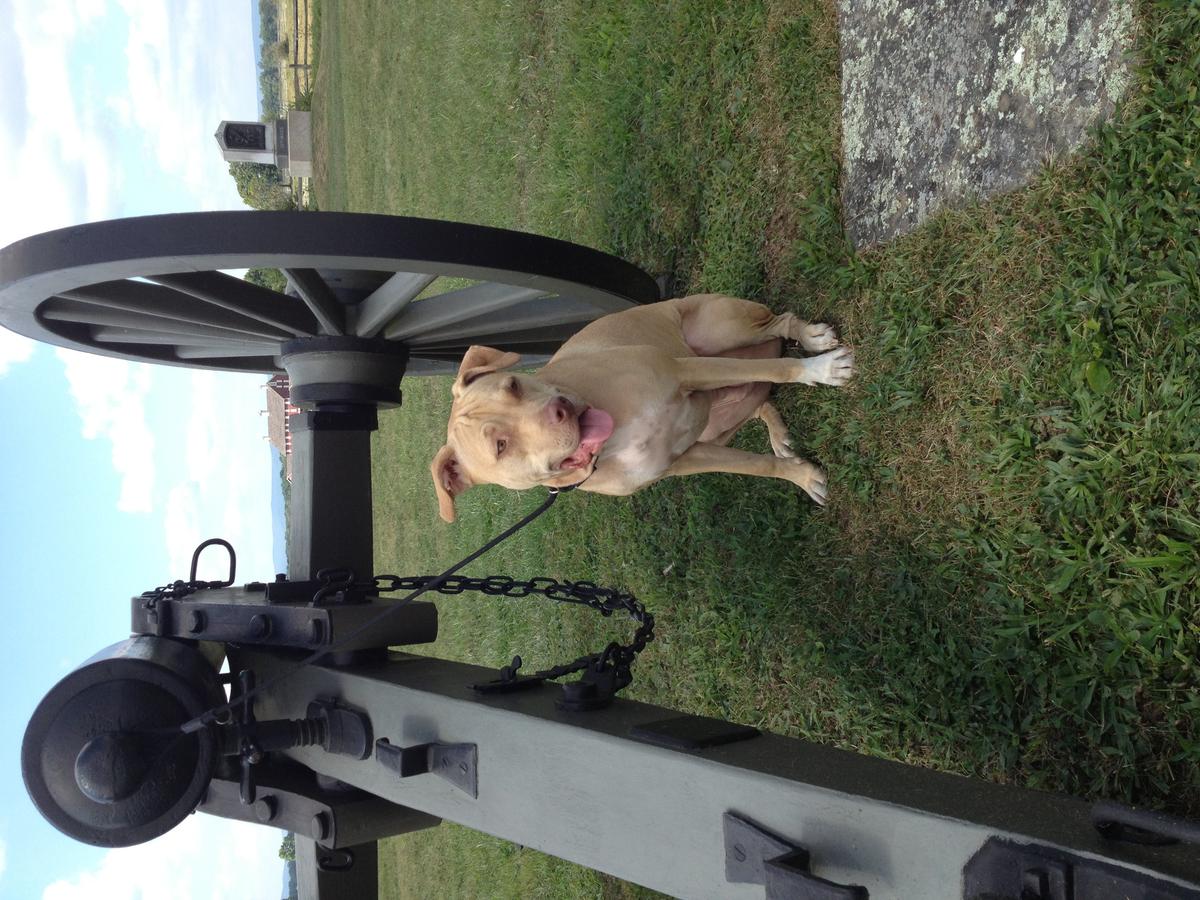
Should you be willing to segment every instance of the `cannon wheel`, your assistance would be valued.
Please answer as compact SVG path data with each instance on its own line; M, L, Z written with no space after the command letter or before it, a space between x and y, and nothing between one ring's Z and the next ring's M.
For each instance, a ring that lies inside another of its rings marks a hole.
M525 233L443 221L365 214L296 212L216 212L152 216L100 222L36 235L0 250L0 323L21 335L60 346L137 361L242 372L281 372L284 348L311 338L338 338L324 347L350 347L357 342L394 345L407 355L407 374L452 373L466 348L478 342L522 353L530 365L542 361L582 326L600 316L660 298L652 277L621 259L579 245ZM290 285L284 294L246 282L224 270L258 267L279 268Z

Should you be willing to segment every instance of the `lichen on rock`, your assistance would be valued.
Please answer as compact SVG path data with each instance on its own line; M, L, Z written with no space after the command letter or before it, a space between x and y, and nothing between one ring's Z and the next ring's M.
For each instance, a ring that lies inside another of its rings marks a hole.
M1024 184L1049 159L1069 153L1082 143L1092 125L1113 112L1130 81L1129 49L1133 41L1134 19L1131 4L1118 0L839 0L842 64L843 207L847 230L856 247L869 246L905 233L944 204L1009 190Z

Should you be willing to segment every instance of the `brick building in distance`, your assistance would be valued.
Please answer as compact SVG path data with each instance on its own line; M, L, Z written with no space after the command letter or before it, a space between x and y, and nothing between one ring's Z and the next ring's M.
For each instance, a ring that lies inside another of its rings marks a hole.
M290 425L290 417L301 411L290 402L290 387L288 377L284 374L279 374L272 377L265 385L267 400L268 440L283 456L287 482L292 483L292 443Z

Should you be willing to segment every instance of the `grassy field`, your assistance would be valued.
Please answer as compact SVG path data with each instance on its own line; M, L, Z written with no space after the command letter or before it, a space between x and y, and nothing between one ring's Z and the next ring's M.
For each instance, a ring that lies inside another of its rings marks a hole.
M868 753L983 778L1200 814L1200 493L1200 112L1200 6L1165 0L1140 4L1139 76L1122 111L1077 158L1052 163L1027 190L939 216L892 246L856 256L840 230L837 18L826 0L592 4L577 2L360 2L320 7L320 60L313 101L319 207L440 217L531 230L613 251L673 280L676 293L723 290L836 324L856 349L861 374L847 391L784 388L777 401L801 448L829 468L832 502L821 511L788 484L713 475L662 484L629 500L570 494L532 528L476 565L474 572L588 578L629 588L657 613L659 639L639 661L631 696ZM403 408L383 417L375 445L377 567L383 572L437 572L535 505L538 498L485 487L465 495L455 527L440 524L426 466L442 439L449 394L445 381L409 379ZM385 896L628 896L640 890L451 825L386 844ZM621 627L566 610L449 598L434 654L499 666L517 651L537 668L598 647ZM741 446L766 451L765 432L739 436Z

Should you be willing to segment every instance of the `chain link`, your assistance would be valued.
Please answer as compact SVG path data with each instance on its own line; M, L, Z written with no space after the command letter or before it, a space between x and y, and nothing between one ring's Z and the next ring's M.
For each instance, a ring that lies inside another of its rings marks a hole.
M165 599L179 599L201 590L208 589L211 585L206 581L198 581L192 582L179 580L142 593L140 597L143 602L143 608L154 610L159 601Z
M616 668L618 685L622 687L631 681L630 668L638 655L654 638L654 617L634 595L587 581L560 581L547 577L518 580L508 576L477 577L454 575L444 579L440 585L431 589L443 594L456 595L471 591L508 599L521 599L536 594L555 601L587 606L605 617L611 617L614 612L625 612L639 625L630 644L611 643L601 652L584 656L570 662L535 673L535 677L551 679L586 670L612 667ZM375 576L373 583L357 585L380 593L421 590L438 581L438 576L417 576L407 577L385 574Z

